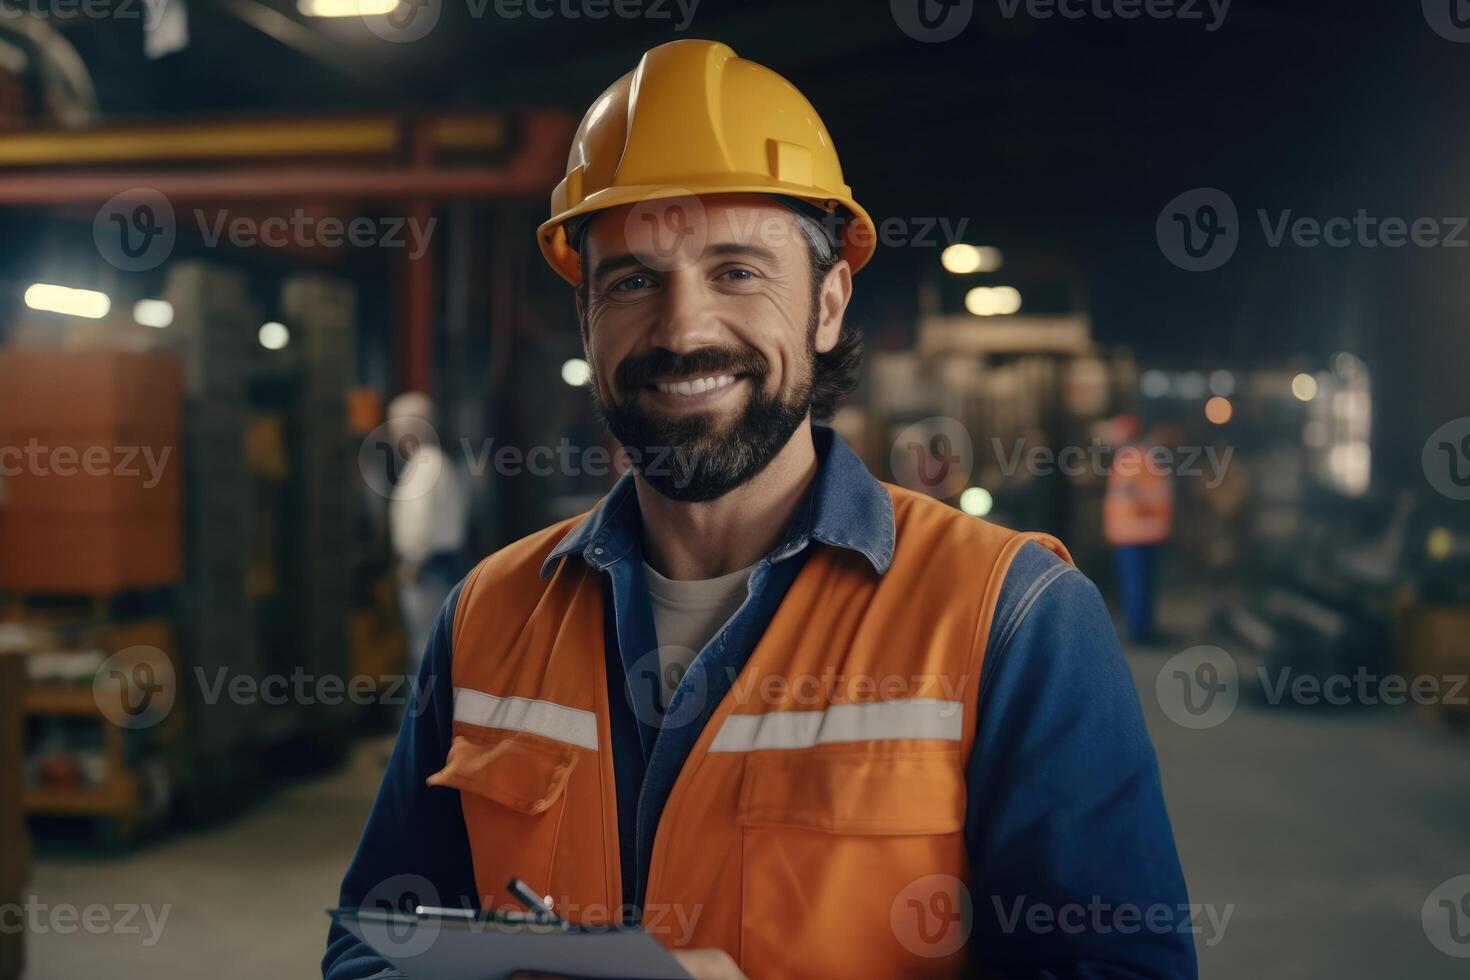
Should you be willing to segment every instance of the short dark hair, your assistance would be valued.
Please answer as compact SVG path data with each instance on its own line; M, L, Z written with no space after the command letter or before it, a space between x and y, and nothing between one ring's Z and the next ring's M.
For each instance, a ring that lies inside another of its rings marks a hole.
M813 379L811 393L811 411L813 422L831 421L841 399L857 388L863 355L861 331L844 321L834 346L826 352L813 351ZM797 208L792 209L802 229L811 271L812 328L814 332L824 280L840 258L840 252L831 240L819 239L833 231L833 222L816 220ZM587 223L583 222L568 236L576 243L582 278L575 288L585 310L588 300L588 280L590 272L580 240ZM814 337L808 337L809 344L814 342Z

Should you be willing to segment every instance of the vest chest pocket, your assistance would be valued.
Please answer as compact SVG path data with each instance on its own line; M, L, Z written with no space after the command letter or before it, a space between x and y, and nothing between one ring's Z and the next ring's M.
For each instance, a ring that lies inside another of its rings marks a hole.
M573 748L535 735L458 725L443 769L428 778L428 785L451 787L460 791L464 818L473 856L476 881L484 908L521 908L505 887L511 877L519 877L540 894L549 893L552 866L563 816L567 783L578 758Z
M821 746L810 750L754 752L746 761L738 812L743 844L741 966L752 977L949 976L962 968L969 921L957 922L936 940L938 923L916 925L907 898L937 882L953 891L969 876L962 834L967 796L959 747L900 747L892 741ZM954 943L958 930L967 934Z

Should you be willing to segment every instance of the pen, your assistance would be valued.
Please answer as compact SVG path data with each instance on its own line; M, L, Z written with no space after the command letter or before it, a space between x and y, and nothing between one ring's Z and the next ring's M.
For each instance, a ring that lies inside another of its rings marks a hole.
M528 908L538 921L545 923L559 923L560 919L553 911L553 903L551 897L539 895L520 879L514 877L509 880L507 886L508 890L523 904Z

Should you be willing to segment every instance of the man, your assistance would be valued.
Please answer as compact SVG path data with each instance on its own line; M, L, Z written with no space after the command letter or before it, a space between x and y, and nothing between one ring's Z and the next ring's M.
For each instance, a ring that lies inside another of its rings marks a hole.
M788 82L715 42L685 40L655 48L593 104L578 133L541 242L550 263L574 286L595 399L611 431L639 463L589 515L553 526L491 555L468 576L441 612L423 672L429 695L405 726L342 891L341 903L516 907L505 883L518 876L575 922L639 922L699 977L889 977L991 971L1010 977L1193 977L1186 894L1137 697L1100 598L1054 540L1001 530L920 495L878 483L822 420L855 381L859 340L844 324L853 275L873 253L872 222L852 198L816 112ZM323 967L331 980L392 974L372 950L334 930Z
M1126 630L1132 643L1147 644L1155 641L1154 596L1159 551L1170 535L1173 509L1173 488L1169 474L1152 455L1157 439L1141 439L1141 425L1136 416L1122 415L1115 422L1121 442L1109 471L1103 506L1104 537L1114 549Z
M396 574L409 661L416 675L439 610L469 564L465 557L468 516L468 498L462 473L451 458L443 453L433 427L435 415L433 401L423 392L406 392L394 398L387 409L387 431L399 468L388 505L389 535L397 563Z

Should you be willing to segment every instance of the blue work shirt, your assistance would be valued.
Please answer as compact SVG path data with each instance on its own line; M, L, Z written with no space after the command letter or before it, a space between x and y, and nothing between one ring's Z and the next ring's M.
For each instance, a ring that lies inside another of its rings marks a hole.
M1019 552L1006 575L992 624L977 700L978 728L968 769L965 834L972 872L972 945L977 968L1015 978L1195 978L1192 914L1163 799L1158 771L1131 677L1102 598L1085 575L1033 542ZM609 697L625 904L640 906L658 817L685 759L814 547L847 548L861 553L880 576L887 570L895 548L892 498L832 430L814 426L819 472L779 544L754 566L745 602L696 657L665 706L660 704L657 644L643 570L641 518L631 475L625 475L590 515L570 531L545 560L543 577L561 561L583 561L604 575L608 680L620 686ZM339 900L344 908L398 898L404 881L416 883L421 904L478 907L472 859L457 790L424 784L444 763L452 738L451 625L460 590L455 588L436 624L401 731ZM322 968L327 980L397 977L371 949L334 924Z

